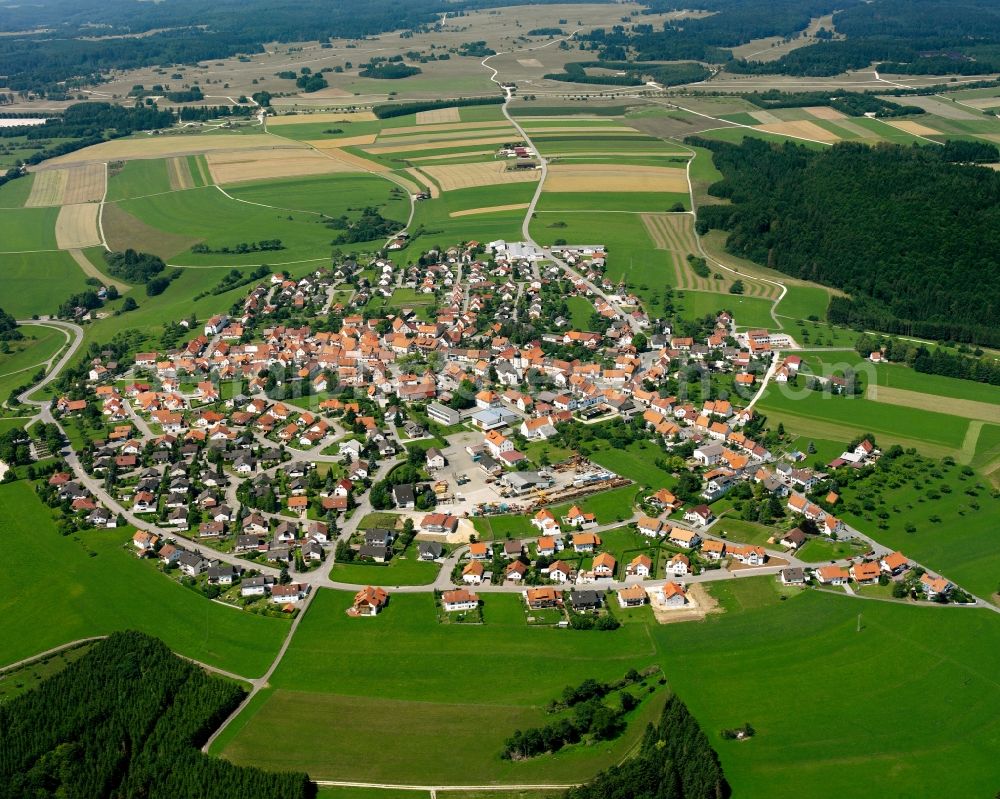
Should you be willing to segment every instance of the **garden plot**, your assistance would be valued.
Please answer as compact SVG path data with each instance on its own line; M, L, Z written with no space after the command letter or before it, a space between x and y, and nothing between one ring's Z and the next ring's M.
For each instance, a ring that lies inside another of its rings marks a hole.
M492 161L478 163L449 165L425 166L421 169L439 184L443 191L448 191L483 186L536 181L540 175L536 170L508 170L504 161Z
M556 164L549 167L544 190L553 192L662 192L685 193L689 190L685 170L676 168L607 164Z
M98 215L101 207L95 203L81 203L72 205L65 205L61 208L55 224L55 231L57 246L61 249L80 249L100 245L102 241L98 228Z
M342 172L357 171L357 167L344 160L313 150L297 150L275 149L246 152L238 151L208 153L206 157L211 174L215 182L220 185L273 178L298 177Z

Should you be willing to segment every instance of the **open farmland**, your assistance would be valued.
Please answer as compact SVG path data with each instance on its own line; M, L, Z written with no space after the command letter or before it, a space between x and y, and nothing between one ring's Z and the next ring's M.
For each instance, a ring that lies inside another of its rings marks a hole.
M101 244L101 237L98 227L98 216L100 212L100 206L94 203L61 206L55 225L55 236L59 249L81 249Z
M455 107L422 111L416 114L416 120L418 125L427 125L437 123L446 123L457 122L460 120L459 109Z
M172 187L167 167L167 159L142 159L123 162L115 162L109 165L109 172L107 198L107 202L169 191Z
M492 595L485 605L485 626L438 624L431 594L394 595L388 610L376 620L350 619L344 612L351 598L343 593L324 590L317 596L272 681L275 690L261 704L235 722L238 731L220 746L222 755L237 762L256 761L260 766L287 767L292 756L316 778L471 784L575 781L621 758L658 708L658 697L642 705L624 737L600 748L571 748L556 755L520 762L500 760L503 739L517 729L545 723L544 704L559 694L563 685L591 677L604 680L620 678L629 667L643 668L655 661L656 653L642 625L622 627L612 648L591 646L587 636L564 635L554 630L531 630L525 623L519 595ZM422 731L420 735L398 735L391 750L376 752L358 749L349 731L359 717L367 719L374 730ZM259 746L277 719L295 719L290 729L300 741L283 752ZM456 758L426 758L427 748L452 751ZM385 658L387 645L396 655Z
M966 418L983 420L995 424L1000 424L1000 404L937 396L915 391L875 384L867 387L866 398L876 402L917 409L947 413Z
M313 175L357 171L356 167L342 160L330 157L315 150L264 150L260 151L236 151L207 153L206 158L213 181L220 185L278 178L288 178Z
M69 171L65 169L52 169L38 172L35 177L30 194L24 204L25 207L35 207L58 206L62 204Z
M435 180L440 186L442 191L446 191L492 185L538 181L539 173L534 170L520 170L511 168L502 160L476 163L451 165L423 165L420 170Z
M150 158L160 158L228 150L248 150L305 147L290 140L266 134L222 134L200 135L189 134L116 139L88 147L47 161L47 165L64 165Z
M18 318L26 318L36 314L54 314L59 304L71 294L86 289L84 274L68 252L52 251L41 253L19 254L0 254L0 272L4 280L4 291L0 307Z
M268 128L282 128L307 124L333 123L340 122L371 122L376 120L374 113L361 111L363 112L322 112L314 113L274 115L268 116L267 121ZM283 135L286 131L280 131Z
M684 170L665 167L638 167L626 165L604 164L569 164L559 163L550 167L545 185L546 191L557 192L666 192L682 193L687 191L688 187Z
M0 544L4 559L29 556L35 564L35 580L23 581L8 572L1 576L4 614L0 627L0 658L5 664L75 639L122 629L140 629L162 638L172 649L216 666L250 676L262 674L288 628L286 621L245 614L207 601L156 572L154 564L138 561L123 544L131 535L129 528L103 531L88 531L84 536L62 537L27 482L0 487L0 518L4 532Z
M0 250L7 253L36 251L56 249L55 224L61 209L55 207L7 209L0 215Z

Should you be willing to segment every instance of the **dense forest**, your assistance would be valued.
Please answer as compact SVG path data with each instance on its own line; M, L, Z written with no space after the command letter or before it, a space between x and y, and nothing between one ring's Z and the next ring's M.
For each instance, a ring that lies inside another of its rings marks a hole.
M153 254L138 252L133 249L127 249L122 252L105 252L104 257L107 267L107 271L111 275L133 283L144 283L151 279L164 270L165 264L162 259Z
M996 269L995 254L1000 246L1000 174L990 169L949 163L940 148L883 146L842 143L820 151L789 143L780 146L747 137L740 146L695 138L690 141L711 150L724 179L710 187L710 193L733 202L701 207L697 224L700 234L711 228L726 229L728 250L788 274L845 289L853 298L835 298L829 309L831 321L898 333L1000 346L1000 330L996 316L1000 302L1000 270Z
M664 64L654 64L619 61L584 61L582 62L569 62L564 65L564 72L545 74L545 78L567 82L631 86L643 85L647 79L651 79L665 86L679 85L704 80L713 74L701 64L691 62ZM599 68L623 72L623 75L591 75L586 72L586 68Z
M769 62L735 61L726 66L729 71L807 76L833 75L849 69L864 69L875 63L881 72L901 74L985 74L1000 70L1000 6L993 0L951 0L945 4L938 0L875 0L869 3L841 3L833 17L836 32L846 35L846 39L820 42L791 51L779 59Z
M314 795L315 790L305 774L275 773L240 767L198 751L209 735L241 701L245 691L235 683L208 675L200 668L172 654L163 643L139 632L120 632L97 644L85 655L28 693L0 706L0 798L75 797L79 799L172 799L186 797L230 799L292 799Z
M565 799L723 799L731 794L716 752L712 748L704 732L682 702L674 695L667 702L659 723L648 727L638 755L601 773L588 784L569 790Z

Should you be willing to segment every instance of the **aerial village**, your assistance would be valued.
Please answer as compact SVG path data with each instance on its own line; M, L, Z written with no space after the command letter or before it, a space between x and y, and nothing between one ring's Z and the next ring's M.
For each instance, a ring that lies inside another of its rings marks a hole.
M393 590L435 590L444 618L476 620L490 591L519 591L530 619L562 625L600 623L609 610L652 605L660 621L702 617L709 609L700 582L745 574L771 574L784 587L848 591L888 581L916 600L962 599L958 586L868 539L837 517L837 492L823 490L828 475L803 452L767 446L754 401L767 382L794 382L802 364L788 335L739 329L724 310L683 332L645 314L637 298L608 279L601 245L556 247L552 263L531 245L499 241L426 251L413 266L399 266L388 253L363 265L349 259L295 280L274 273L251 287L241 304L204 321L186 320L178 346L139 353L124 363L109 349L87 365L86 390L57 398L54 411L63 423L108 433L68 457L80 470L51 475L44 499L63 508L77 527L135 526L134 552L205 595L259 613L294 613L316 585L359 586L351 614L372 617L388 605ZM640 444L671 476L668 484L645 484L587 457L609 441L606 430ZM768 507L775 533L765 541L744 542L728 533L724 504L737 495ZM819 566L795 558L811 539L858 541L861 554ZM867 438L851 445L828 468L871 466L883 453ZM585 333L564 312L567 298L581 298L592 310ZM379 311L399 288L410 289L414 307ZM419 586L411 578L417 564L436 571Z

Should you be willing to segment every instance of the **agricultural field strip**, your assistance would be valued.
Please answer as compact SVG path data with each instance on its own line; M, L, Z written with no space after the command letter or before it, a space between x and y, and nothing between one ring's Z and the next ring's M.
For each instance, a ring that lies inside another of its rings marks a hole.
M938 412L987 422L993 424L1000 424L1000 404L955 398L951 398L872 383L867 386L865 398L876 402Z
M378 118L371 112L324 112L311 114L291 114L271 116L267 116L267 125L277 127L300 124L338 122L373 122Z

